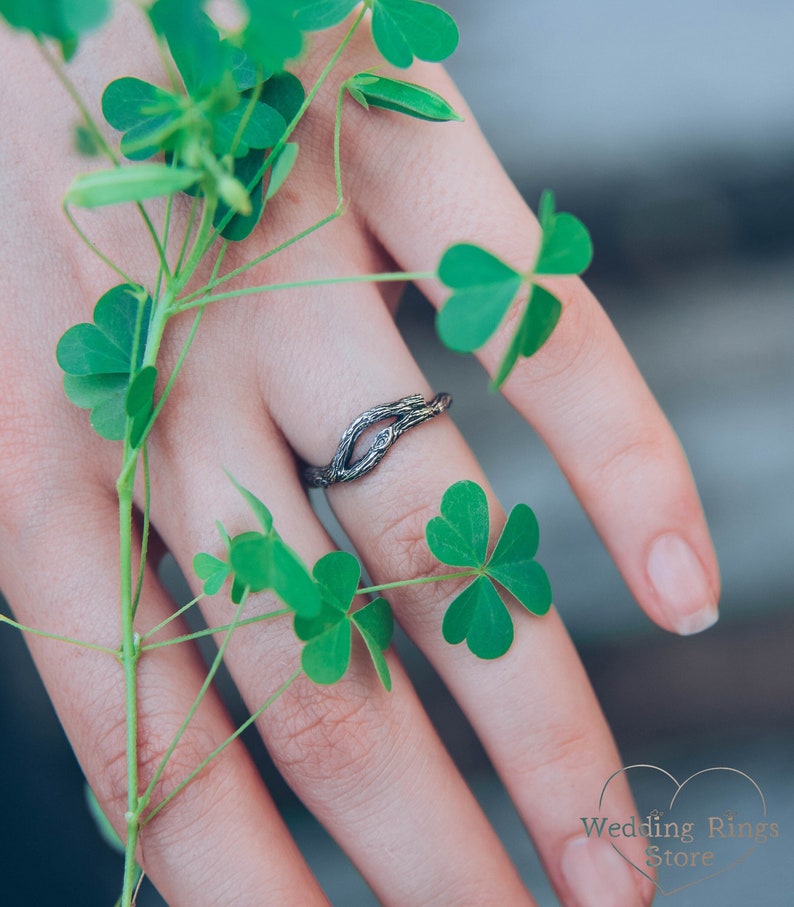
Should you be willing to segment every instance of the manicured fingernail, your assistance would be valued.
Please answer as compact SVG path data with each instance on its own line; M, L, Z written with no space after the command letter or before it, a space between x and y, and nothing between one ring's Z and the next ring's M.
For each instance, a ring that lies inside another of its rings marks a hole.
M689 544L676 534L665 534L656 539L651 547L647 564L648 575L658 596L660 606L675 631L682 635L690 635L706 629L714 624L718 618L717 606L707 578L700 562Z
M634 876L637 872L616 852L608 841L597 839L577 838L568 842L563 851L561 866L563 877L574 900L564 902L571 907L637 907L642 903L637 883Z

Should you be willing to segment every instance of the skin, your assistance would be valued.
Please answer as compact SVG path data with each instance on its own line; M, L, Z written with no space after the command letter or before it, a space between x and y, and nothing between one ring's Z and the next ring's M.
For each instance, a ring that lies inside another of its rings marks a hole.
M2 400L0 404L0 583L20 622L113 647L119 646L116 480L120 450L91 432L85 414L65 400L53 350L68 326L88 319L95 300L118 280L85 250L59 214L60 199L73 174L87 167L68 147L74 110L27 38L1 31L0 58L6 61L0 177L7 229L0 250ZM213 522L219 517L232 534L253 527L247 507L222 472L223 466L267 504L283 537L311 564L334 545L312 512L297 472L296 455L309 463L327 463L346 424L367 407L417 392L433 394L392 322L399 287L361 285L283 292L218 303L208 309L191 355L151 437L152 526L189 578L196 551L223 552ZM362 650L356 649L349 674L334 688L318 688L302 677L257 723L286 779L344 848L384 904L534 904L434 731L393 651L388 656L395 689L383 692ZM503 392L547 442L643 610L665 629L693 632L716 620L719 574L698 497L681 447L602 309L578 278L548 281L564 303L562 322L540 354L519 364ZM622 763L575 651L555 610L541 620L518 618L514 646L504 658L486 664L443 642L439 628L454 582L398 589L389 599L401 624L430 659L474 725L534 840L562 903L569 907L649 904L653 886L598 841L584 842L577 816L591 815L593 797ZM465 123L440 127L346 107L341 154L348 214L248 275L247 284L389 270L433 270L443 250L453 241L477 241L516 266L529 267L539 239L537 222L503 172L451 82L440 68L419 64L399 76L433 87L464 115ZM139 859L170 905L322 904L326 902L242 747L233 746L143 830ZM433 572L422 531L448 485L462 478L488 483L448 415L408 433L380 466L359 482L329 489L330 502L375 583ZM122 672L114 658L30 636L28 644L79 760L106 813L121 831L126 807ZM331 211L335 205L330 149L337 80L379 62L368 35L362 31L296 135L302 150L295 173L244 250L229 252L230 268L271 247ZM140 661L140 778L145 786L205 676L197 650L181 644ZM298 665L299 648L289 627L272 622L240 630L228 648L227 664L249 708L256 709ZM106 33L88 40L69 71L86 98L97 98L104 83L123 73L162 82L156 60L141 52L146 32L134 11L124 5ZM90 235L129 272L149 283L157 265L127 206L80 218ZM163 796L233 729L219 700L208 695L157 788ZM138 621L141 633L168 616L174 608L150 566ZM340 37L338 31L317 40L303 65L304 82L320 69ZM162 361L172 365L192 319L188 316L169 326ZM496 368L510 330L509 323L479 356L487 371ZM221 593L202 606L208 623L229 621L229 600ZM444 288L430 280L420 288L436 306L445 302ZM630 793L617 780L615 807L632 812ZM489 490L494 541L505 516ZM262 594L252 599L249 614L274 607Z

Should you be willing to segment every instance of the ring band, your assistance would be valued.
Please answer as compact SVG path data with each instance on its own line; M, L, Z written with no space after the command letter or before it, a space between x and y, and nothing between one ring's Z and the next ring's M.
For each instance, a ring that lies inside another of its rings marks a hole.
M375 468L399 437L406 431L446 411L452 403L452 396L446 393L440 393L427 403L421 394L412 394L393 403L372 407L352 421L341 437L337 450L331 462L325 467L306 466L302 472L303 481L310 487L324 488L339 482L348 482L362 477ZM378 432L366 453L354 462L351 461L356 443L361 434L373 425L388 419L395 420Z

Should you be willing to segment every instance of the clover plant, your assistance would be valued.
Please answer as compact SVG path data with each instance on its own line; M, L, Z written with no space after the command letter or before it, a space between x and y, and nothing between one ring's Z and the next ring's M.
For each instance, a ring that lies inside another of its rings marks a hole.
M441 342L460 353L479 349L496 333L512 306L521 307L516 329L492 383L501 387L519 358L533 355L549 337L561 314L560 301L540 281L545 276L582 273L593 251L587 231L573 215L556 212L553 194L544 192L538 211L543 234L532 268L524 272L465 239L447 249L434 272L339 275L229 290L223 285L344 215L339 135L347 96L376 116L404 115L437 124L461 119L447 101L428 88L372 70L347 77L339 88L333 144L337 207L286 241L232 270L223 268L229 242L243 242L267 213L268 203L286 183L301 151L294 132L370 9L372 39L384 61L403 69L415 60L442 61L456 49L459 31L451 15L432 3L413 0L243 0L243 25L223 32L198 0L161 0L142 6L156 38L167 51L163 86L121 74L104 89L101 113L117 135L116 146L107 142L69 78L67 64L85 34L101 26L111 12L112 0L0 0L0 12L13 28L29 30L82 113L79 145L105 157L107 167L76 175L65 191L64 211L88 249L107 265L113 283L95 304L92 321L68 329L55 352L69 400L90 412L90 425L102 437L119 445L118 479L121 636L117 650L58 636L2 618L4 624L105 652L121 662L126 685L127 785L125 864L120 905L130 907L140 875L134 858L141 831L197 774L302 674L321 686L338 682L350 666L353 636L361 636L382 686L392 687L386 652L392 638L393 616L387 597L368 597L420 582L448 582L451 599L439 627L449 644L465 642L474 655L487 660L504 655L513 639L514 600L532 614L543 615L552 604L548 577L535 558L539 529L531 509L521 503L513 509L491 553L486 493L474 482L458 482L447 490L426 529L427 545L440 568L426 577L396 578L380 587L362 587L360 564L352 555L334 551L309 568L279 533L265 504L232 480L249 506L256 526L232 537L219 525L225 556L197 553L193 565L204 591L162 624L143 630L134 621L143 590L142 567L148 546L150 501L147 443L189 350L206 307L232 297L327 283L438 278L451 292L436 321ZM153 802L154 787L219 667L231 635L242 625L270 619L289 619L302 646L301 665L224 744L210 754L161 802ZM156 657L157 650L212 633L223 638L200 693L142 794L138 776L136 679L140 659ZM141 229L156 253L159 266L154 274L128 275L76 223L72 210L120 204L136 205ZM230 598L228 624L154 642L151 638L203 597L224 593ZM314 83L305 86L289 68L305 46L306 33L347 23L344 35ZM169 319L194 310L193 327L171 373L161 375L160 346ZM142 471L146 489L140 550L133 552L133 485ZM248 596L266 590L273 592L283 607L255 617L242 616ZM179 193L192 199L187 223L179 228L171 208ZM164 226L157 231L144 202L165 198ZM196 288L199 265L209 262L210 278Z

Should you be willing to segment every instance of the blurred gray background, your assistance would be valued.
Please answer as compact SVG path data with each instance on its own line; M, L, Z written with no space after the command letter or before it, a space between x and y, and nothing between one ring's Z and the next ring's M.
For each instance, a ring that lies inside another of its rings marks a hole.
M721 623L701 637L680 640L652 626L636 607L562 477L530 428L486 388L485 375L468 359L444 352L435 340L429 305L410 295L400 321L433 386L455 394L454 415L506 507L525 500L536 510L542 528L541 558L551 577L557 604L573 635L627 763L660 764L681 779L707 766L728 765L752 775L766 795L769 818L779 822L782 832L729 873L660 900L675 906L790 907L794 900L794 610L794 119L794 6L787 0L669 0L665 4L618 0L513 0L493 5L471 0L448 0L461 26L461 47L449 65L509 173L534 206L543 187L555 188L560 208L580 215L593 234L597 256L588 277L684 443L700 489L721 564L724 590ZM116 896L120 862L100 843L84 808L81 775L17 635L0 627L0 793L4 807L0 828L1 904L12 907L42 904L109 905ZM543 907L554 905L528 839L468 725L429 667L402 637L397 643L445 740ZM346 860L266 766L264 770L307 857L336 905L370 905L375 900ZM148 907L161 903L150 889L139 900ZM251 749L267 763L255 740Z

